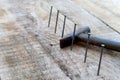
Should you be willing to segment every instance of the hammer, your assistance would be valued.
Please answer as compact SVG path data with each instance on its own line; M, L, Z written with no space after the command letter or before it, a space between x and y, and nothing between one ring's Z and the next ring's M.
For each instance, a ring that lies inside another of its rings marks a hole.
M89 43L90 44L98 46L101 46L101 44L105 44L106 45L105 48L113 50L120 52L120 42L117 42L115 41L102 38L93 36L90 36ZM79 42L80 41L85 43L86 41L87 43L88 37L88 33L92 32L91 31L89 27L85 27L83 28L79 28L75 33L74 40L73 44L74 42L74 44ZM72 42L73 33L71 33L65 36L61 39L60 40L60 48L64 48L69 46L73 43Z

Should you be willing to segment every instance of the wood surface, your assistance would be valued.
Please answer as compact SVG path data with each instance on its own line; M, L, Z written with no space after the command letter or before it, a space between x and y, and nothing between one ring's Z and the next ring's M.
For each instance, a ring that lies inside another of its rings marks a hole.
M65 35L73 31L74 24L76 23L77 25L77 29L81 27L87 26L91 27L92 35L116 41L120 41L120 37L119 33L114 30L120 31L119 24L119 23L116 19L120 20L119 19L116 15L112 16L107 15L106 13L114 12L115 15L116 13L113 8L109 11L103 8L102 9L97 11L97 7L88 7L88 2L90 6L95 6L94 0L89 1L75 0L19 0L0 0L0 55L0 74L1 80L119 80L120 78L120 52L104 49L104 51L102 63L101 67L100 76L97 76L97 71L100 53L100 47L98 47L90 45L89 48L88 52L87 61L86 63L83 62L85 53L85 45L79 45L79 43L73 46L73 50L71 52L70 47L64 49L60 49L59 45L59 41L61 38L61 34L63 23L63 19L64 19L63 15L67 15L67 21L65 31ZM55 35L54 31L56 15L56 10L60 10L60 14L58 24L57 32ZM49 28L47 27L48 23L49 13L51 4L54 7L52 17L51 24ZM100 2L96 0L96 2L101 5L97 5L98 7L102 5L106 7L106 4L98 3ZM106 23L113 27L115 30L111 29L110 27L105 24ZM101 14L102 10L108 11L106 12ZM109 16L110 20L106 18ZM120 16L119 11L118 11L118 16L119 14ZM102 22L101 20L103 20L105 23ZM117 7L114 8L117 9ZM94 11L91 10L93 9Z

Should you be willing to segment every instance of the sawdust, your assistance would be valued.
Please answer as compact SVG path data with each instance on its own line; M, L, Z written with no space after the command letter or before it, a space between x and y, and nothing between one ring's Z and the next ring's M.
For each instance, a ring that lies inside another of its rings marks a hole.
M5 60L9 66L10 67L15 67L18 62L16 58L15 60L15 57L9 55L5 57Z
M6 11L4 9L0 8L0 18L4 16L6 13Z
M16 31L14 32L18 31L18 29L16 25L14 24L16 23L10 22L8 23L3 24L5 25L4 29L6 29L8 31Z

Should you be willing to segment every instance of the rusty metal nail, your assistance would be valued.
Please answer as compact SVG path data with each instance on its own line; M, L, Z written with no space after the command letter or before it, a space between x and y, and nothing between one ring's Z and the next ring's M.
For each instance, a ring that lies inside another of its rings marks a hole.
M59 15L59 10L57 10L57 14L55 27L55 34L57 30L58 21Z
M84 63L86 63L87 54L89 46L89 42L91 33L88 33L88 37L86 45L85 57L84 58Z
M72 39L71 50L72 50L75 37L76 27L77 24L74 24L74 30Z
M103 52L103 50L105 46L104 44L101 44L101 52L100 56L98 69L97 74L97 76L99 76L101 65L102 58Z
M64 35L65 26L66 22L66 16L64 16L64 20L62 32L62 39Z
M51 6L51 8L49 16L48 27L50 27L50 25L52 13L53 6Z

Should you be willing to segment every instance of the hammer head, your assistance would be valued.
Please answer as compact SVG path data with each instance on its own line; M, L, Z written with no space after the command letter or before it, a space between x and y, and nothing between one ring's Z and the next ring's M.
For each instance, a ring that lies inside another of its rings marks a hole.
M65 36L61 39L60 40L60 48L64 48L71 45L72 43L72 41L73 33L71 33ZM73 43L76 43L80 40L76 37L79 35L83 33L90 33L90 28L88 27L82 27L84 28L79 28L77 31L76 29L74 41Z

